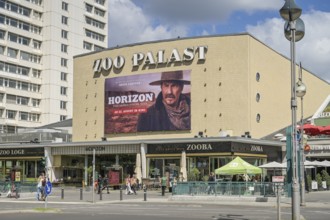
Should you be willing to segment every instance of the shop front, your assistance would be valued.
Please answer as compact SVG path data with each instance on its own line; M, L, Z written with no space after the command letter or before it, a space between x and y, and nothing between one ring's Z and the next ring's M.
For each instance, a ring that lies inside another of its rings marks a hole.
M6 147L0 149L0 181L7 181L26 182L30 182L35 181L40 174L45 171L44 148L42 147Z
M266 145L258 141L245 142L240 140L238 141L231 140L223 141L220 138L218 141L205 139L205 141L178 143L147 144L147 177L154 178L165 175L169 175L170 179L175 177L179 178L182 171L182 165L186 163L187 180L207 180L209 174L219 167L223 166L232 160L237 156L254 165L258 166L270 161L282 161L283 156L281 144ZM181 160L186 160L183 164Z

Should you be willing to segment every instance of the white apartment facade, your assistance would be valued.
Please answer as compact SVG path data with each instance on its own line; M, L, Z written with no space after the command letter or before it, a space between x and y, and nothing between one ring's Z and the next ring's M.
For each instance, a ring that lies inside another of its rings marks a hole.
M16 133L18 128L31 127L36 127L72 118L73 70L73 56L84 53L103 49L107 47L108 17L108 0L86 0L82 1L72 0L0 0L0 133Z

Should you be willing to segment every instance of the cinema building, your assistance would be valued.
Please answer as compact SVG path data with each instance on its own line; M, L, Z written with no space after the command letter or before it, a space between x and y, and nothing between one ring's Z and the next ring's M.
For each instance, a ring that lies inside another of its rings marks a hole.
M184 162L188 173L195 168L199 170L201 177L207 175L215 169L229 162L236 156L240 156L245 160L255 165L259 165L270 161L282 161L285 157L285 142L266 140L262 138L291 124L290 93L290 59L280 54L261 42L251 35L247 34L208 36L192 38L181 38L119 46L96 52L79 55L74 58L73 113L73 143L51 144L47 145L48 167L53 178L65 178L63 171L69 167L77 173L73 175L86 179L87 175L85 167L90 167L94 152L96 159L96 168L99 173L106 175L111 167L123 167L123 173L134 173L137 166L141 166L142 178L154 177L168 172L172 175L178 175ZM163 97L159 94L164 85L161 80L168 79L166 74L178 73L176 80L182 82L181 91L187 101L184 106L185 117L175 115L176 111L166 108L167 115L166 119L142 120L151 111L153 105ZM306 69L302 69L303 80L309 90L304 97L304 116L311 116L330 93L330 85ZM300 118L300 100L298 100L298 118ZM177 119L185 118L183 122Z

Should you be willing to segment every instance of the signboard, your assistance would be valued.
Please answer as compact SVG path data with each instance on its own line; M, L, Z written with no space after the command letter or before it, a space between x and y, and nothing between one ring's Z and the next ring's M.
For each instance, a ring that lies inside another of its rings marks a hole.
M153 131L164 131L187 130L191 130L190 83L190 74L191 70L178 71L144 74L111 78L105 79L105 113L104 130L105 134L126 133ZM171 87L171 92L165 92L169 85L162 84L165 80L176 85ZM174 110L174 106L179 102L179 111ZM166 113L172 110L171 114Z
M45 193L47 196L51 194L52 190L52 183L48 180L47 180L45 188Z
M4 148L0 149L0 157L19 157L34 156L32 157L40 156L44 156L44 148L40 147L41 148Z
M272 176L272 182L284 182L284 176Z
M21 177L21 172L20 171L16 171L15 174L15 180L16 182L20 182L21 180L20 175Z
M274 155L281 151L281 148L274 146L269 146L252 144L232 142L228 141L221 142L204 142L190 143L177 143L155 144L148 144L147 146L148 150L148 154L177 153L181 153L183 150L187 153L222 153L220 152L246 153Z
M120 183L120 171L110 170L109 173L109 175L108 175L110 179L109 181L110 185L119 185Z

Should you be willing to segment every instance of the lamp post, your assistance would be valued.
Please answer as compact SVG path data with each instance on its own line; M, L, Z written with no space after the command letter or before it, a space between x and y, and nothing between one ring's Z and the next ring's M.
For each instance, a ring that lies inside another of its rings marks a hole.
M300 153L300 204L301 206L305 206L305 180L305 168L304 164L305 160L304 149L304 140L303 127L304 123L303 114L303 98L306 93L306 87L304 83L302 81L302 68L300 63L300 69L298 81L296 85L297 85L296 92L297 97L300 97L301 101L301 112L300 131L299 151Z
M291 128L291 136L292 144L291 142L292 152L292 205L292 220L299 220L300 218L299 194L298 171L298 164L297 149L298 151L297 142L297 117L296 113L297 107L296 73L295 54L295 42L301 40L304 35L304 25L303 21L299 18L301 14L302 9L296 5L294 0L286 0L284 5L279 11L282 18L286 20L284 30L285 36L290 42L291 68L291 117L292 121Z

